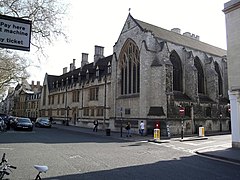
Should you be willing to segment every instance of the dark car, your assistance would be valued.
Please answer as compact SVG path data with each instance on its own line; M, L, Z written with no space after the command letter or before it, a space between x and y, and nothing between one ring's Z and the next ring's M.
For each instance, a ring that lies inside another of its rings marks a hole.
M44 117L41 117L37 118L35 123L35 127L46 127L51 128L52 125L49 119L50 118Z
M14 130L28 130L32 131L33 129L33 125L30 119L28 118L21 117L17 117L15 120L14 125Z

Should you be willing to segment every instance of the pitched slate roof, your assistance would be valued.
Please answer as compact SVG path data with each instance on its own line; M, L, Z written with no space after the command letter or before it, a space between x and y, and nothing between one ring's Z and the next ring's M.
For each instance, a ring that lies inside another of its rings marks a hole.
M156 37L163 40L171 42L177 44L187 47L191 48L214 55L222 57L222 56L226 56L227 54L226 50L216 47L211 45L192 38L184 35L179 34L175 32L164 29L148 23L138 20L133 18L143 31L151 31L154 35Z
M99 78L100 78L108 74L108 64L111 63L112 57L112 55L105 57L98 60L95 65L92 63L87 64L80 68L75 69L59 76L53 75L49 75L48 74L47 79L49 90L52 90L56 88L57 87L62 87L62 79L64 83L64 87L66 84L66 80L68 77L68 81L67 85L72 84L72 75L73 77L73 83L75 83L79 82L79 73L81 77L81 82L85 82L89 80L89 81L94 79L97 78L96 75L96 68L98 65L99 71ZM86 78L87 70L89 74L89 79ZM58 82L58 84L56 87L56 83ZM55 85L52 84L54 83Z

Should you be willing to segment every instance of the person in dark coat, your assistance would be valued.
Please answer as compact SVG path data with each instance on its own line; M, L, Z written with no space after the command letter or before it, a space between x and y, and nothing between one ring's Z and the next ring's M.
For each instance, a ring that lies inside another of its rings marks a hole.
M93 131L97 132L98 128L98 120L94 120L93 125L94 123L94 126Z

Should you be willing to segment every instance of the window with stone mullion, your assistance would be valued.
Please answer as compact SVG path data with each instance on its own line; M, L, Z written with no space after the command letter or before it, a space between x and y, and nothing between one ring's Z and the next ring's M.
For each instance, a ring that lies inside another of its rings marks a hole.
M198 80L198 93L202 93L203 94L205 93L204 78L204 74L203 70L202 65L199 58L197 56L194 60L194 66L195 66L197 70Z
M128 93L131 94L132 92L132 62L131 57L129 57L128 62L128 89L129 89Z

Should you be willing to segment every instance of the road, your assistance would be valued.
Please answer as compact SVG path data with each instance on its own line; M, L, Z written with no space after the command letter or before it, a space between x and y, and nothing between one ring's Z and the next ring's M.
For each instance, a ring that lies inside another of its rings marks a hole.
M101 136L90 134L62 130L55 128L47 129L35 128L33 132L11 131L0 134L0 154L6 153L9 162L17 167L8 178L16 180L23 180L32 179L36 176L37 172L32 166L36 164L41 165L46 165L50 168L46 174L42 174L42 178L47 179L85 179L89 180L96 179L112 179L116 180L135 179L139 180L154 179L192 180L203 179L219 179L240 180L240 166L238 165L206 158L196 155L193 150L218 144L219 140L207 140L213 142L209 143L203 141L193 142L185 142L173 141L170 143L163 143L159 144L146 142L147 141L132 142L114 138L107 136ZM226 135L222 137L228 138ZM203 145L195 145L201 143Z

